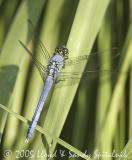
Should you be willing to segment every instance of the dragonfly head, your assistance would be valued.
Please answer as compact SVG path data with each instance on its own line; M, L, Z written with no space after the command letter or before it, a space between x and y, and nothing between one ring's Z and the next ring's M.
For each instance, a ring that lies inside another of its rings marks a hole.
M68 59L68 56L69 52L67 48L63 45L59 46L58 45L55 49L55 55L56 53L61 55L66 59Z

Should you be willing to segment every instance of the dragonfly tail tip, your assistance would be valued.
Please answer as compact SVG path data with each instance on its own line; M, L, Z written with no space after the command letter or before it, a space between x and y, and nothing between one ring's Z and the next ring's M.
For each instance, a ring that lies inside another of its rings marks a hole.
M29 139L27 137L25 141L27 144L29 141Z

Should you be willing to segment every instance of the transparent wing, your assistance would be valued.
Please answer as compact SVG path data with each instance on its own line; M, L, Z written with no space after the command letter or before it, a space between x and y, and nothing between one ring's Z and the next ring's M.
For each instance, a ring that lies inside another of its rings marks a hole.
M105 49L101 52L94 52L87 55L80 56L76 57L72 57L66 60L65 62L65 66L74 65L88 60L92 58L95 59L99 57L99 56L103 56L107 53L105 52L110 52L112 57L113 58L117 58L120 54L119 50L117 49L119 48L111 48L113 49L109 48L107 49Z
M45 66L41 64L39 60L33 56L32 52L23 44L24 43L19 40L20 43L24 48L30 56L32 58L33 62L33 63L37 68L43 80L45 80L47 74L47 70Z
M35 31L35 27L33 25L32 21L29 19L28 18L28 23L29 31L32 37L32 42L33 40L35 44L36 41L38 45L38 48L40 52L44 59L48 61L50 59L50 55L48 51L42 42L39 38L37 32Z
M85 80L96 78L100 76L102 76L102 78L106 80L111 76L115 76L117 72L117 61L119 57L120 54L114 49L115 52L114 55L111 56L111 60L109 68L104 65L105 66L100 65L100 61L99 56L103 56L102 54L105 54L106 51L109 52L106 49L103 53L102 52L100 53L98 52L92 53L89 55L77 57L74 58L76 59L72 59L73 61L70 60L62 71L57 78L56 82L57 84L57 86L68 85L72 85L77 83L87 81ZM84 72L79 72L78 70L80 67L80 63L78 62L83 62L84 60L88 60L88 62L87 64ZM73 73L72 71L70 72L68 71L70 66L74 64L76 64L76 67L74 67L75 71Z
M56 87L61 87L67 85L73 85L77 83L84 82L85 80L85 82L89 79L94 79L100 77L98 76L103 76L101 77L105 80L107 80L111 77L117 76L116 75L118 71L116 70L113 71L109 70L105 69L107 70L97 70L91 71L77 72L67 73L69 72L64 72L60 73L56 80Z

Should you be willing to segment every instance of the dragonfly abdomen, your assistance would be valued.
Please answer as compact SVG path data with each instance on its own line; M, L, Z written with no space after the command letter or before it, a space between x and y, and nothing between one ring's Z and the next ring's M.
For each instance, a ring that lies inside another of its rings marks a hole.
M51 58L49 63L47 67L47 79L46 77L44 87L43 89L38 103L34 114L30 125L27 132L26 141L30 141L29 140L32 136L35 129L41 113L47 97L50 90L54 82L55 82L58 75L58 74L63 67L64 65L64 57L61 55L57 54L55 55Z
M33 133L35 129L41 113L47 97L50 90L53 84L53 78L50 76L49 75L45 81L45 84L43 89L38 103L34 114L31 122L27 132L26 141L30 141L29 140L32 136Z

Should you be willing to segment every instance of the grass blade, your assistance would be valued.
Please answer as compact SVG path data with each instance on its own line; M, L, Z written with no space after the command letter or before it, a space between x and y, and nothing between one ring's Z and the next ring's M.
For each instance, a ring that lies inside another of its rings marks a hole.
M68 41L67 46L70 51L70 56L74 57L78 56L82 53L86 53L87 50L89 52L92 46L100 27L109 2L110 1L91 1L83 0L81 1L80 1L72 27L70 35ZM48 112L46 116L46 119L43 127L51 133L53 133L57 136L61 135L60 134L65 121L77 89L77 85L73 86L67 87L64 87L60 89L56 89L53 94L52 98ZM85 64L81 65L83 66L78 66L80 67L80 71L84 69ZM52 147L51 152L52 153L56 144L54 143ZM61 100L58 100L58 97L61 97ZM98 16L98 20L97 22L96 16ZM49 138L49 143L50 145L51 141ZM74 71L74 68L70 69L72 70L73 69Z

